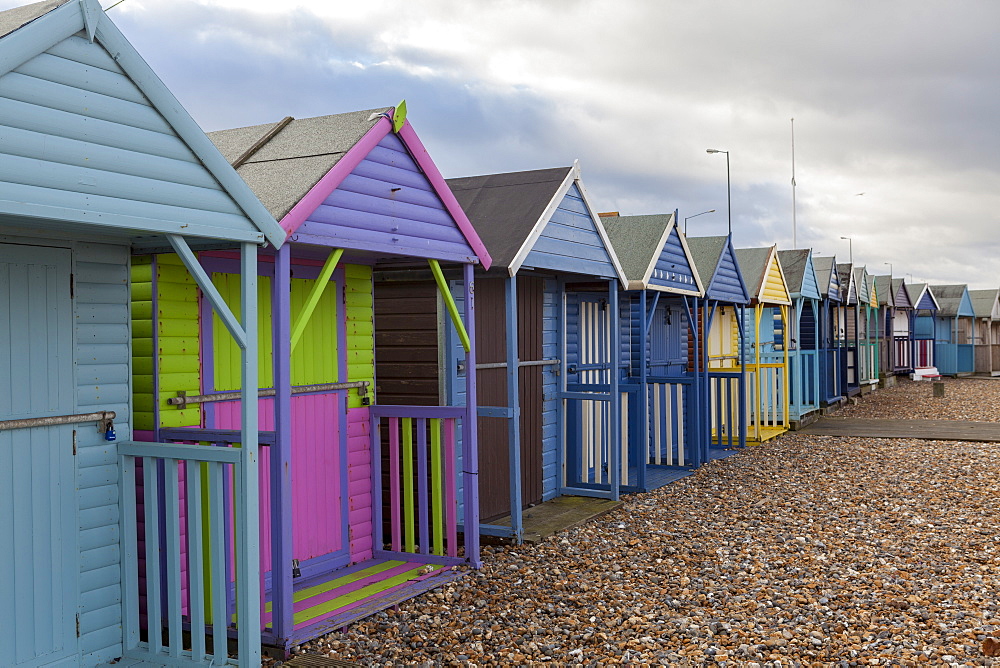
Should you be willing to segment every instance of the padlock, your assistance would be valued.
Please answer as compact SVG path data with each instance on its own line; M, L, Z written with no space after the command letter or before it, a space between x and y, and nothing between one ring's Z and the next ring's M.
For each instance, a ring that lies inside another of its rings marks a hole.
M108 420L106 429L104 437L106 441L116 441L116 433L114 429L113 421Z

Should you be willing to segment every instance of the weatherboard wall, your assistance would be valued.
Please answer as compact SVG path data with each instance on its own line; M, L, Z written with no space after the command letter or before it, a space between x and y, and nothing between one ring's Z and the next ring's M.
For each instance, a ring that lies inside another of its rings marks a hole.
M465 262L476 255L431 184L397 135L389 133L361 161L307 218L294 234L337 247L384 252L411 257L423 257Z
M649 286L694 293L699 290L689 258L682 245L677 228L673 227L664 246L657 260L649 280Z
M178 220L186 221L185 235L249 236L246 216L101 44L77 35L63 40L0 78L0 200L16 203L35 203L55 212L62 210L85 211L97 224L128 227L128 221L142 219L144 226L161 220L165 228L175 227Z
M721 254L719 262L709 284L706 288L706 297L710 299L738 304L747 304L747 295L736 259L731 246L727 243Z
M589 277L606 278L617 278L617 273L614 264L581 193L578 185L574 183L569 189L532 246L522 266L568 273L574 273Z

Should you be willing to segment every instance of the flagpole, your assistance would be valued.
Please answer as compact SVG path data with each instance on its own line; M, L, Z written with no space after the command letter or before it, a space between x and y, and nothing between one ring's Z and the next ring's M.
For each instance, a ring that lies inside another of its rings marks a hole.
M791 140L792 162L792 176L791 180L792 192L792 230L793 240L792 238L793 249L797 249L797 242L796 233L797 229L796 212L796 197L795 162L794 139L794 117L791 120Z

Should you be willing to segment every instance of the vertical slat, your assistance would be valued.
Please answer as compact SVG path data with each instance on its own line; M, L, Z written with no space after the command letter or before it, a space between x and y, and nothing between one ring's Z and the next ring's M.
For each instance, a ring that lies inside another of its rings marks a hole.
M430 548L430 542L428 476L427 418L418 418L416 422L417 428L417 488L419 532L419 553L428 555Z
M189 615L191 624L191 642L192 660L196 662L204 660L206 652L205 641L205 582L203 569L202 504L202 475L206 465L196 462L188 462L185 466L187 534L187 551Z
M671 424L672 420L670 412L670 408L669 397L666 385L659 383L658 411L660 423L658 425L660 437L660 447L663 451L662 463L669 466L673 464L673 460L671 436Z
M228 597L229 569L228 565L229 543L227 527L226 497L226 480L228 476L223 463L213 462L208 464L209 540L211 600L211 618L213 638L213 648L212 657L216 660L225 660L227 656Z
M269 450L270 510L270 545L262 546L271 550L271 627L276 637L285 638L293 629L293 585L291 565L293 554L292 435L291 358L291 249L287 243L277 250L275 261L275 276L272 283L273 375L276 394L273 405L275 441ZM375 531L381 531L380 525L374 524ZM307 316L302 313L303 327Z
M629 481L629 460L628 455L629 433L628 424L629 426L628 392L623 392L619 394L620 400L621 429L620 438L620 455L622 463L621 470L621 484L628 485ZM637 464L642 465L638 461Z
M171 458L164 461L165 475L164 495L166 539L167 611L169 654L173 657L179 657L182 648L181 569L180 538L180 500L178 476L179 470L179 460Z
M684 387L682 384L676 384L676 395L675 412L677 416L678 434L678 465L686 465L690 462L687 461L685 445L684 420L685 415L683 395Z
M143 457L144 534L146 553L145 566L147 602L146 609L150 651L155 654L161 653L162 647L162 637L160 577L161 573L159 551L159 490L156 459L149 457Z
M579 402L579 412L580 436L582 447L580 481L589 481L589 471L591 463L592 434L590 428L590 402L581 400Z
M235 587L228 586L235 582L234 565L235 549L234 545L235 527L233 505L234 485L233 477L238 474L234 467L224 468L223 487L223 503L225 528L225 578L226 586L225 590L226 614L224 621L225 626L230 625L235 611Z
M383 498L382 463L381 430L381 419L369 412L370 455L371 469L371 480L373 515L373 522L372 529L374 549L382 549L384 545L383 509L384 505ZM390 508L390 518L392 513Z
M466 525L473 527L479 527L479 462L477 421L477 380L476 363L477 355L474 268L473 264L465 264L463 268L464 302L465 306L466 328L472 344L467 355L466 398L467 412L463 419L463 426L464 502ZM466 559L477 569L482 565L479 548L479 532L474 530L465 532Z
M448 417L444 422L444 468L445 498L446 502L445 511L445 520L447 535L447 550L449 556L457 556L457 505L458 507L456 464L457 455L456 450L456 420Z
M656 465L662 465L662 435L660 422L661 420L661 399L660 397L662 384L658 383L652 384L653 402L653 435L654 461Z
M431 449L431 491L432 495L431 510L433 521L433 555L444 555L443 508L443 473L442 466L441 437L442 419L433 417L430 421Z
M139 604L138 581L137 493L135 481L136 472L135 457L123 455L120 459L120 495L121 515L120 519L122 560L124 567L124 573L122 586L123 604L122 608L123 630L123 649L128 650L135 649L139 641Z
M399 418L392 417L388 419L389 439L389 472L391 549L398 552L402 550L401 499L400 452L399 430L400 430ZM381 530L380 526L377 530Z
M416 539L413 467L414 450L413 445L413 418L401 418L401 426L403 431L402 456L402 494L404 534L403 550L411 553L416 551Z

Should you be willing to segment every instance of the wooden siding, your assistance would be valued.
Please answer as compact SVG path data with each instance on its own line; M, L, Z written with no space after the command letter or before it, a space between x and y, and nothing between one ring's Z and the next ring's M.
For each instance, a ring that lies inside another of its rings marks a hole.
M346 347L347 381L368 381L372 383L370 390L374 393L375 360L374 343L374 305L372 271L370 266L349 264L344 267L344 299L346 307ZM362 400L357 392L350 392L347 405L353 409L362 407ZM375 403L376 395L370 395L370 403Z
M333 244L347 248L360 248L413 257L427 257L460 261L476 255L428 180L398 137L390 133L381 140L341 183L308 217L298 230L299 234L320 236L333 240Z
M437 288L433 281L407 282L381 281L375 284L374 297L375 359L376 389L380 404L395 405L439 405L440 390L439 382Z
M75 300L77 355L77 411L82 412L113 410L120 416L115 423L117 438L124 440L130 439L132 426L129 422L130 403L129 326L129 255L126 247L98 244L78 244L75 250ZM97 430L84 427L77 430L78 467L77 474L80 532L80 650L83 665L99 663L121 656L121 607L117 444L105 440Z
M248 236L255 232L244 214L163 117L100 44L73 35L0 77L0 105L2 148L0 163L0 201L42 203L47 207L89 212L95 222L106 225L133 221L141 229L161 227L173 229L179 220L187 223L186 234Z
M543 501L551 499L558 495L558 491L561 484L561 460L559 452L559 421L561 417L559 393L559 373L566 373L560 366L544 366L542 382L542 495ZM559 312L561 308L561 295L558 282L553 279L544 279L542 318L542 354L544 359L559 359Z
M814 266L810 255L806 261L801 288L799 292L801 297L813 299L820 299L821 297Z
M526 268L538 268L602 278L617 278L617 273L608 251L597 229L577 184L573 184L545 226L522 265Z
M166 399L177 396L178 390L197 395L202 389L200 371L198 290L194 280L176 255L160 255L153 258L135 258L132 271L132 322L134 378L135 429L152 430L160 427L201 426L201 411L198 405L185 408L168 405ZM153 355L158 358L159 377L153 378ZM159 425L155 424L157 410L159 414Z
M706 296L720 301L736 303L746 303L747 296L742 283L739 270L731 246L727 244L721 255L719 263L714 274L711 278L710 285L706 287ZM706 277L702 277L704 282Z
M772 255L767 268L764 283L760 295L760 301L768 303L779 304L790 304L790 298L778 263L775 255Z
M698 286L690 260L683 247L676 226L671 231L657 260L649 280L649 285L690 292L698 292Z

